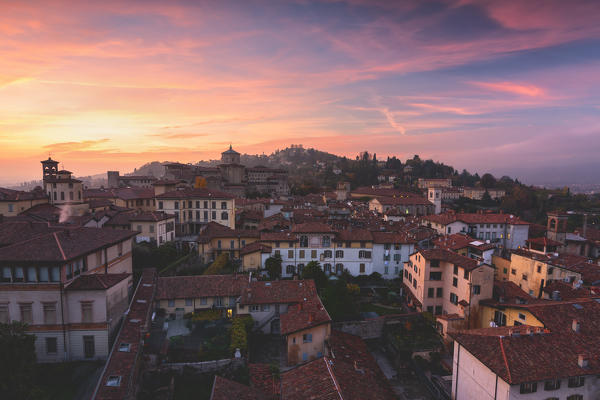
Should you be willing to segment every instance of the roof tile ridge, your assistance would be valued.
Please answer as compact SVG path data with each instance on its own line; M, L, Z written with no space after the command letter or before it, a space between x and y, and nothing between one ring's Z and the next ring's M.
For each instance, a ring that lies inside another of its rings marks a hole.
M332 370L327 357L323 357L326 367L331 378L333 382L338 395L339 395L340 400L344 400L341 392L341 388L338 383Z
M67 259L61 244L60 245L60 241L58 238L57 233L59 232L53 232L52 234L55 239L56 242L61 254L63 258L63 260L67 260Z
M504 361L508 377L509 382L512 382L512 380L509 367L508 362L503 344L503 337L498 336L499 341L502 355Z

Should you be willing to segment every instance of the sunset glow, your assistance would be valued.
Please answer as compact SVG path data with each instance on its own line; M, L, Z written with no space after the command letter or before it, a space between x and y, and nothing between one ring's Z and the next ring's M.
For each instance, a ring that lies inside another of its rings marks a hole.
M0 134L2 184L41 178L39 161L51 155L80 176L115 169L128 172L148 161L191 161L216 158L231 142L240 153L268 153L294 143L352 157L362 150L405 158L418 154L462 168L508 175L519 168L548 168L557 162L564 166L597 163L600 144L600 2L588 1L480 1L460 0L443 2L350 0L346 1L143 1L53 2L2 2L0 6Z

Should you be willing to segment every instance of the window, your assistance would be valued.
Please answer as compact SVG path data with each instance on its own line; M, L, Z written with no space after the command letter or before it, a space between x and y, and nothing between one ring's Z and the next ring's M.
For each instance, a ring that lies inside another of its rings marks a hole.
M506 274L508 273L508 269L507 268L503 268L503 273Z
M497 311L497 309L494 313L494 323L498 326L506 326L506 315L500 311Z
M433 288L428 288L428 296L426 297L431 298L435 297L434 296L435 289Z
M299 239L299 246L302 247L308 247L308 237L304 235L301 235Z
M260 306L258 305L250 305L249 308L250 312L259 312L260 310Z
M0 323L10 323L10 318L9 313L8 304L4 303L5 304L0 304Z
M435 309L435 314L437 315L441 315L443 313L443 309L442 306L436 306Z
M518 313L518 318L522 320L525 320L526 318L526 316L524 314L520 313Z
M317 257L317 250L311 250L311 257L312 259L316 259Z
M307 361L308 359L308 353L304 352L302 354L302 361Z
M230 248L233 249L235 248L235 242L236 241L232 240L230 242Z
M142 232L142 225L137 225L136 230L140 232Z
M305 250L299 250L299 258L305 258Z
M228 220L228 213L225 211L221 213L221 219L224 220Z
M289 274L293 274L295 273L295 269L294 265L288 265L286 268L286 273Z
M121 352L129 352L130 350L130 344L128 343L120 343L118 351Z
M330 247L331 241L330 236L323 236L322 239L322 247Z
M401 254L397 253L393 255L394 261L396 261L398 264L400 260L400 255Z
M537 272L540 273L541 273L541 265L538 265L537 268Z
M548 267L547 273L549 274L547 275L552 275L554 270L554 268L552 267Z
M434 280L438 281L442 279L442 273L440 272L430 272L430 275L429 280Z
M432 306L427 306L427 312L433 314L434 312L434 307Z
M222 248L222 244L221 240L218 240L217 243L217 248L220 249Z
M458 266L456 265L454 265L453 272L454 275L458 275Z
M92 306L92 302L81 302L82 320L83 323L91 323L92 321L92 310L93 312Z
M179 203L180 202L176 201L174 203L174 209L179 209Z
M344 251L342 250L336 250L335 255L336 258L343 258L344 256Z
M304 268L304 264L298 264L297 266L297 270L298 274L302 274Z
M32 304L30 303L22 303L18 305L20 306L21 322L29 324L32 324Z
M13 282L24 282L24 274L23 267L15 267L14 272L13 278Z
M116 387L120 386L121 378L121 376L109 376L106 383L106 386Z
M174 307L175 305L175 300L171 299L169 300L168 301L168 307Z
M339 263L340 264L336 264L335 269L336 267L336 274L340 274L342 273L344 268L343 264Z
M14 210L14 205L12 204L8 204L8 210L9 212L13 212Z
M458 296L456 294L452 293L450 293L450 302L456 305L458 304Z
M363 263L362 262L359 266L359 272L362 273L360 274L365 273L365 264Z
M65 197L64 192L61 192L61 200L65 200Z
M371 251L361 250L359 252L359 258L371 258ZM385 259L389 260L389 255L384 257L387 258Z
M57 352L57 338L55 337L47 337L45 341L46 343L46 353L49 354L56 354Z
M44 303L43 306L44 320L44 324L56 324L57 317L56 314L56 303Z
M207 298L204 297L200 299L200 304L203 305L207 305Z
M216 211L212 211L211 216L211 217L213 220L217 218L216 214L217 215Z
M288 258L291 259L294 257L294 251L292 250L288 250Z
M200 208L200 201L196 201L195 204L195 208Z
M473 285L473 294L478 295L482 292L480 292L481 288L480 285Z
M436 291L436 297L441 298L443 295L443 288L437 288Z
M457 278L455 277L453 277L453 281L452 285L455 287L457 287Z
M36 282L37 280L37 272L35 267L28 267L27 270L27 282Z
M204 211L203 214L203 216L204 220L208 220L208 211Z
M570 377L568 380L568 387L571 388L576 387L580 387L584 385L584 377L580 376L576 377Z
M332 251L330 250L325 250L323 254L323 257L326 258L331 258L332 256Z
M331 264L327 263L323 265L323 269L326 274L330 274L331 272Z
M11 282L12 272L10 267L3 267L2 270L2 274L1 281L4 282Z
M545 381L544 386L544 390L548 391L560 389L560 382L561 382L558 378L557 380L553 380Z
M227 203L223 201L222 203L221 201L221 208L222 210L226 210L227 208Z
M571 395L567 397L567 400L583 400L583 395L575 394L573 395Z
M212 208L215 209L217 208L216 201L212 201L211 204Z
M468 280L469 278L469 273L466 269L464 272L463 278Z
M303 334L303 343L312 343L312 334L308 333L310 334Z
M190 298L186 298L185 301L185 305L188 306L192 306L192 299Z
M526 281L528 280L527 274L522 274L522 279Z
M204 209L208 208L208 201L204 201L203 204L203 208L206 208Z
M516 269L511 269L511 273L512 275L516 275Z
M537 383L535 382L531 382L533 383L522 383L520 386L520 393L522 394L533 393L537 391Z
M266 304L265 305L261 305L261 311L264 312L268 312L270 309L270 305Z

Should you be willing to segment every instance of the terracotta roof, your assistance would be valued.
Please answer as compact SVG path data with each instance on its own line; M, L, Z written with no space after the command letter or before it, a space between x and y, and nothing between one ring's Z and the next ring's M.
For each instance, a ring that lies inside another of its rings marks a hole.
M325 223L315 222L306 222L308 223L297 224L292 227L292 232L297 233L329 233L333 232L331 227Z
M134 221L157 222L166 220L168 219L175 218L175 215L166 213L161 211L147 211L143 212L136 212L131 216L130 221Z
M281 376L281 399L292 400L316 399L321 400L388 400L397 399L389 383L368 350L363 340L358 337L333 330L330 340L330 344L334 357L323 357L299 366L285 372Z
M233 400L231 399L240 400L265 400L269 398L262 391L222 377L215 375L210 400Z
M418 251L425 259L430 260L438 260L448 262L463 268L468 271L470 271L478 267L479 265L477 261L468 257L463 256L448 250L442 249L423 249Z
M312 295L289 307L287 313L281 314L280 319L281 334L286 335L313 327L331 322L331 319L316 292Z
M423 219L431 222L438 223L442 225L446 225L456 221L463 222L467 224L501 224L524 225L529 225L529 223L521 220L517 217L509 214L485 213L448 213L446 214L428 215L423 217Z
M531 244L537 244L543 246L562 246L562 243L549 239L546 237L539 237L535 238L530 238L525 241Z
M349 241L373 241L373 236L371 232L365 229L349 229L345 230L340 230L337 234L336 241L340 242Z
M271 370L271 366L267 364L248 364L249 373L251 382L251 386L256 388L269 395L273 395L273 397L279 397L281 384L280 378L279 376L275 376Z
M116 274L92 274L82 275L73 280L64 290L105 290L128 278L132 275L128 273L120 273Z
M589 297L593 296L595 294L588 288L581 287L577 288L572 284L561 281L555 280L549 282L543 289L543 291L552 297L553 293L558 291L560 300L568 300Z
M141 354L143 350L143 336L148 330L156 285L156 269L143 269L141 278L136 289L127 314L126 314L102 374L92 398L96 400L120 400L131 397L135 391L138 368L136 364L142 360ZM107 386L108 379L113 376L121 378L118 386ZM118 351L120 343L125 343L130 345L129 351Z
M137 234L137 232L126 230L121 230L98 228L78 228L76 229L65 229L33 237L33 238L0 248L0 261L29 262L60 262L77 258L106 247L113 245L131 238Z
M241 295L244 288L248 287L248 277L245 275L196 275L192 276L184 276L162 277L158 278L158 284L156 298L160 300L167 299L196 298L221 296L236 297Z
M35 237L60 230L62 228L51 227L45 222L19 221L6 221L0 224L0 247L29 240Z
M277 281L256 281L252 282L244 289L239 303L243 305L252 304L296 303L303 301L302 299L317 296L316 287L313 280L281 280Z
M6 188L0 188L0 201L15 201L36 200L40 200L47 199L46 193L42 190L24 191L14 190Z
M221 191L203 188L185 188L187 189L169 191L156 196L157 199L189 199L200 198L204 199L208 198L225 200L234 199L234 196L228 193Z
M374 243L381 244L407 244L416 243L416 240L409 234L405 232L391 232L373 231L372 234Z
M411 197L378 197L371 201L377 201L383 205L395 206L412 205L428 205L433 206L433 204L423 197L409 196Z
M244 255L249 254L256 252L267 253L271 253L272 250L271 247L259 242L253 242L240 250L240 255Z
M260 240L263 241L297 241L297 236L288 231L283 231L285 232L261 232L260 235Z
M436 238L433 242L436 247L454 251L468 247L480 250L487 250L495 248L493 244L478 240L464 234L458 233Z

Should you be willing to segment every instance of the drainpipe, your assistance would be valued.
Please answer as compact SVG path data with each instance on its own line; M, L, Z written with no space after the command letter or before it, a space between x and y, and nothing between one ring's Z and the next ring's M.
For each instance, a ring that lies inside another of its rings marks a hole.
M460 354L460 350L461 346L459 343L458 346L457 359L456 372L456 376L455 380L456 384L455 387L454 400L458 400L457 391L458 393L458 386L459 368Z
M64 316L63 300L64 290L62 280L59 284L60 297L61 317L61 322L63 337L63 345L64 361L67 361L67 351L66 332Z

